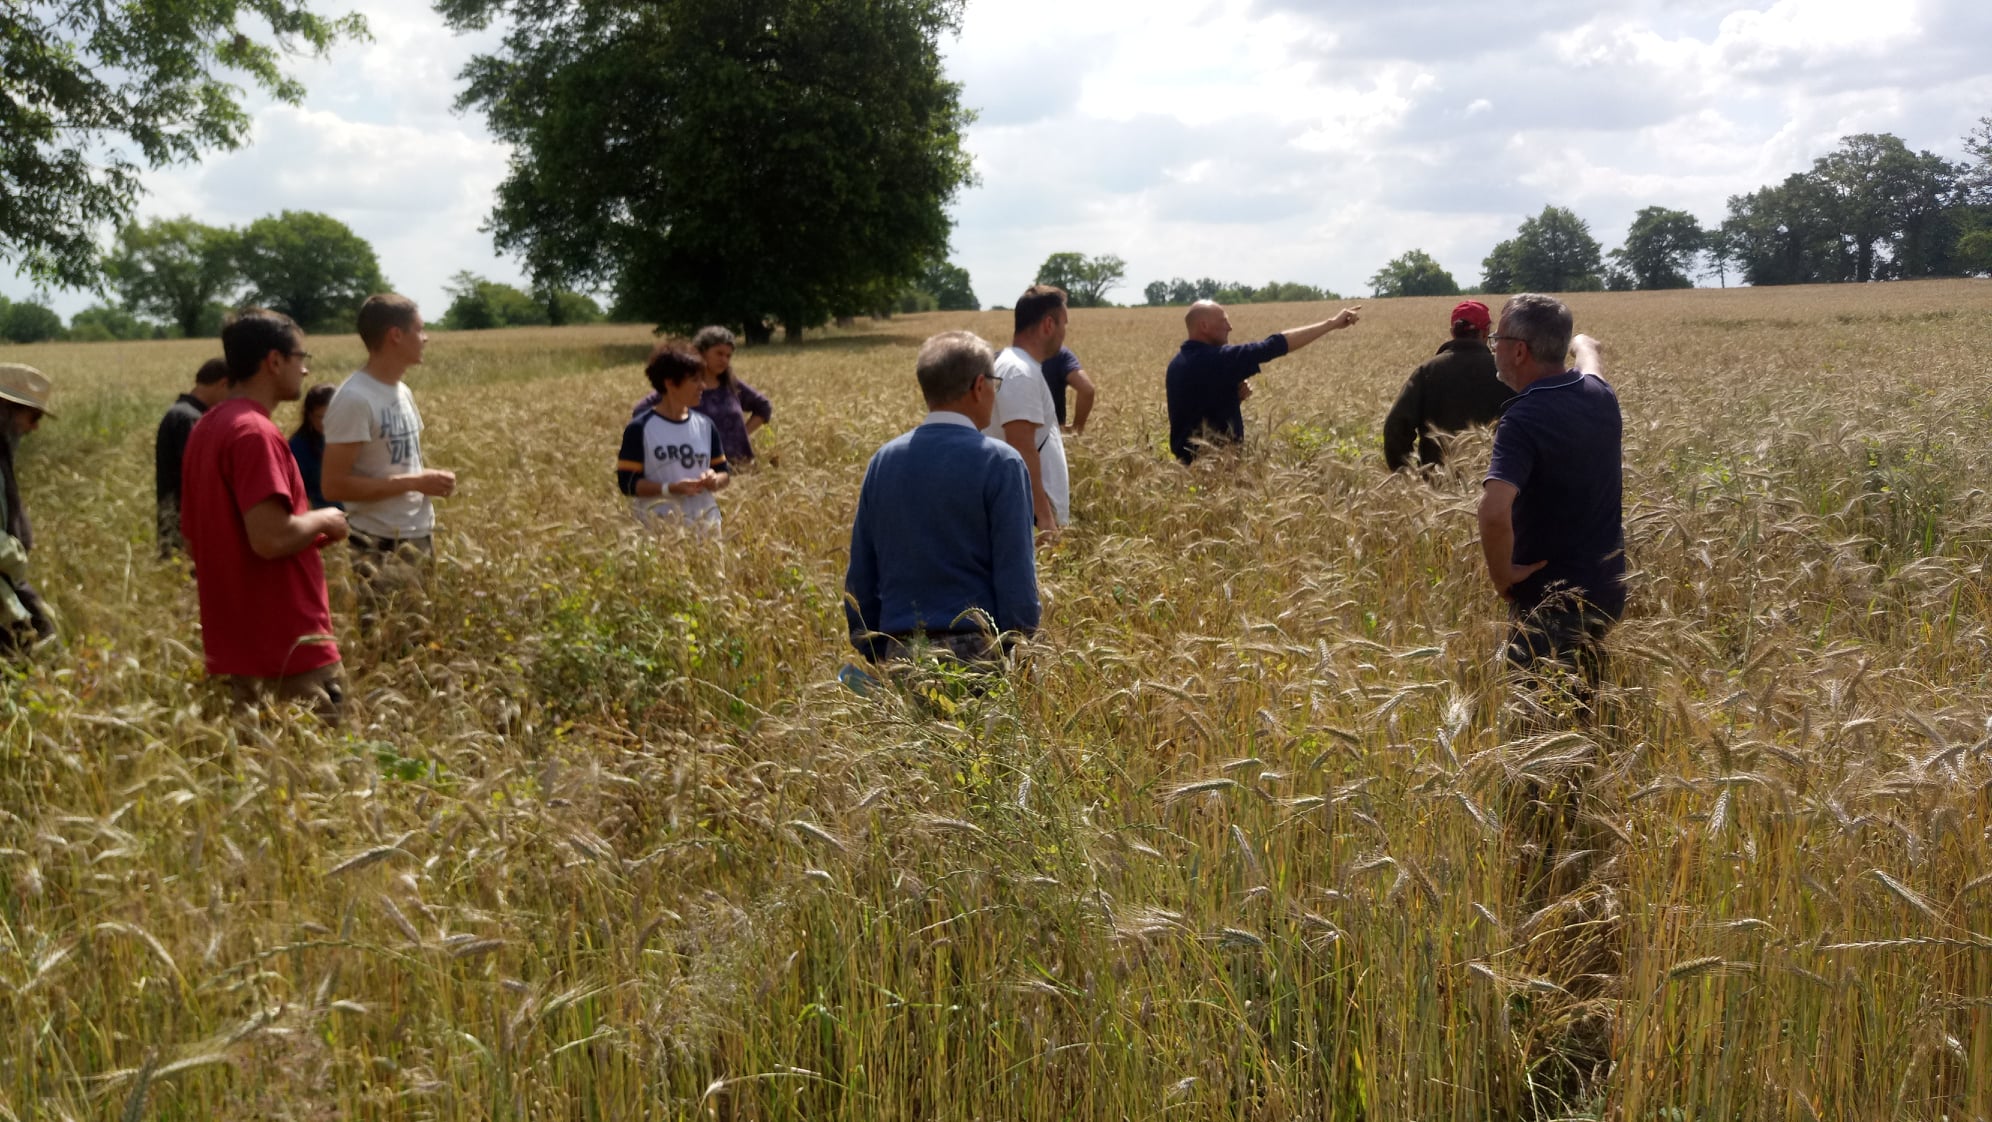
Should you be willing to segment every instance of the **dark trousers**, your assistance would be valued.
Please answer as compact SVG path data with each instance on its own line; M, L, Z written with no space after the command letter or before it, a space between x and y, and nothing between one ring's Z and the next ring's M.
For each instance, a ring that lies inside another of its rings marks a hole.
M358 619L362 635L371 634L383 619L397 616L422 603L424 598L423 584L434 555L433 537L399 538L378 537L355 530L348 533L355 579Z

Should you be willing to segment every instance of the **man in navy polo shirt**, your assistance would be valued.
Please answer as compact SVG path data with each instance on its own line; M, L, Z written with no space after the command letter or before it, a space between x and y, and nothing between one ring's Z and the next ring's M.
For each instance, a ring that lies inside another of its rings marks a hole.
M1229 345L1231 325L1224 307L1207 299L1193 304L1186 315L1188 338L1168 365L1165 386L1170 428L1170 450L1186 466L1198 454L1197 441L1242 443L1244 432L1241 403L1253 393L1247 380L1258 373L1262 364L1299 350L1329 332L1357 323L1361 306L1346 308L1330 319L1276 333L1258 342Z
M1497 429L1478 514L1484 556L1495 589L1510 602L1512 627L1505 654L1510 663L1526 670L1548 660L1559 663L1595 684L1600 671L1600 640L1624 613L1626 564L1622 509L1622 418L1616 395L1603 378L1596 340L1581 334L1572 339L1572 316L1561 302L1547 295L1521 294L1508 300L1492 343L1499 378L1518 395L1507 403ZM1574 351L1576 368L1566 367L1565 356Z

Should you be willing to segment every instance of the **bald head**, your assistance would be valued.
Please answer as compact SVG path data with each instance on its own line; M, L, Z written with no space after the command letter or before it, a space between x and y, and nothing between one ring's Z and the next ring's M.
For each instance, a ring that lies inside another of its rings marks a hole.
M1224 308L1216 302L1208 300L1199 300L1190 306L1185 317L1187 333L1191 339L1215 345L1222 345L1228 341L1231 326Z

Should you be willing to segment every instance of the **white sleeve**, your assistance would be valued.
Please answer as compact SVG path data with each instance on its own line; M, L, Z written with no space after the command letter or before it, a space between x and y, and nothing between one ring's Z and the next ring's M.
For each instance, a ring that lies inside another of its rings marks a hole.
M342 387L327 406L323 424L325 439L328 444L368 443L376 438L374 413L369 403L361 394Z
M1009 422L1023 420L1038 425L1049 424L1051 417L1043 415L1042 376L1027 372L1011 373L999 381L991 422L992 428L999 430Z

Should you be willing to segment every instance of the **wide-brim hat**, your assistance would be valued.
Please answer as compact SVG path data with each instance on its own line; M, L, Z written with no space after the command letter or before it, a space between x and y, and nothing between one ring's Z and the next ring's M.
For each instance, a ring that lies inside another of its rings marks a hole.
M36 409L47 416L54 417L49 405L52 387L49 379L36 368L19 363L0 363L0 400Z

